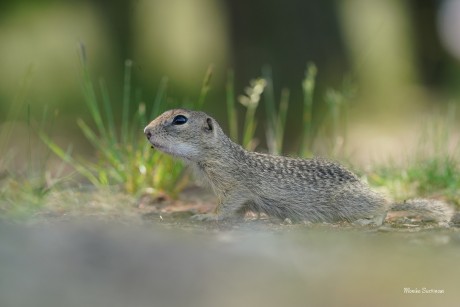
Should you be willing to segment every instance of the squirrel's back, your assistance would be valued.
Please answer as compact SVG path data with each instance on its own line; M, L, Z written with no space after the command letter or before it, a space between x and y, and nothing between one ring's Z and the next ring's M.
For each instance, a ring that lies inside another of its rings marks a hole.
M212 219L218 219L236 215L249 211L260 212L283 219L287 218L297 221L352 221L363 219L382 221L388 209L388 202L385 197L371 189L353 173L337 163L320 159L300 159L246 151L239 145L231 141L224 133L217 122L205 113L181 109L167 111L149 124L144 131L153 147L184 160L207 180L219 198L217 215L207 215Z
M238 181L242 183L241 189L248 189L253 196L254 200L250 209L261 212L284 219L311 221L325 221L329 222L343 220L352 221L358 219L371 219L384 215L387 209L387 202L385 198L372 190L353 173L337 163L321 159L302 159L248 152L246 158L239 164Z

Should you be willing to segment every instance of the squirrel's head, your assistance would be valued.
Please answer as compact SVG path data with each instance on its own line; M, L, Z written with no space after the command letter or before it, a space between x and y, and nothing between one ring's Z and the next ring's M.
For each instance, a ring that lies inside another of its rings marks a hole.
M166 153L192 161L199 161L205 157L207 152L215 148L218 141L218 136L223 133L216 121L212 118L203 112L194 111L183 109L173 109L166 112L154 119L150 124L145 127L144 132L152 147Z

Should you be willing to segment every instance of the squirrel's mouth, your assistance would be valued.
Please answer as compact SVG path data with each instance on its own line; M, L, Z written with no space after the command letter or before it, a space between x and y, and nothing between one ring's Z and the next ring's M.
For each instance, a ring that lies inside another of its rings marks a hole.
M153 134L149 131L147 131L147 126L144 131L145 135L146 135L147 139L151 145L151 148L160 149L162 148L162 146L152 140L153 138Z
M161 145L157 143L150 141L151 147L155 149L160 150L164 149L164 146Z
M148 140L151 145L151 148L154 148L160 150L164 147L162 146L156 142L155 143L152 139L152 135L149 131L146 135L146 136Z
M149 140L151 145L151 148L157 150L158 150L165 153L174 154L169 148L170 147L166 146L160 144L156 142L153 142Z

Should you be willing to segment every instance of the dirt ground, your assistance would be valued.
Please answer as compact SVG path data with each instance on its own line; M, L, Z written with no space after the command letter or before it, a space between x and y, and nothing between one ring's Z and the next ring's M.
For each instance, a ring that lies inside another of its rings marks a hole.
M297 224L250 215L241 223L210 223L196 222L189 219L193 214L211 211L217 202L213 196L199 189L187 189L176 201L165 196L154 198L147 195L137 198L111 190L80 190L72 189L49 193L45 206L26 222L13 223L0 220L0 307L117 306L315 306L455 306L460 299L458 287L460 252L460 227L439 225L406 218L387 223L380 227L358 226L342 223Z

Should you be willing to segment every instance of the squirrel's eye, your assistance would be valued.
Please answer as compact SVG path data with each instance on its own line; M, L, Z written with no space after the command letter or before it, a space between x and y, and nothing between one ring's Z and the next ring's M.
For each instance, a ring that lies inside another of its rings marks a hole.
M173 125L181 125L186 123L188 119L183 115L179 115L175 116L172 122Z

